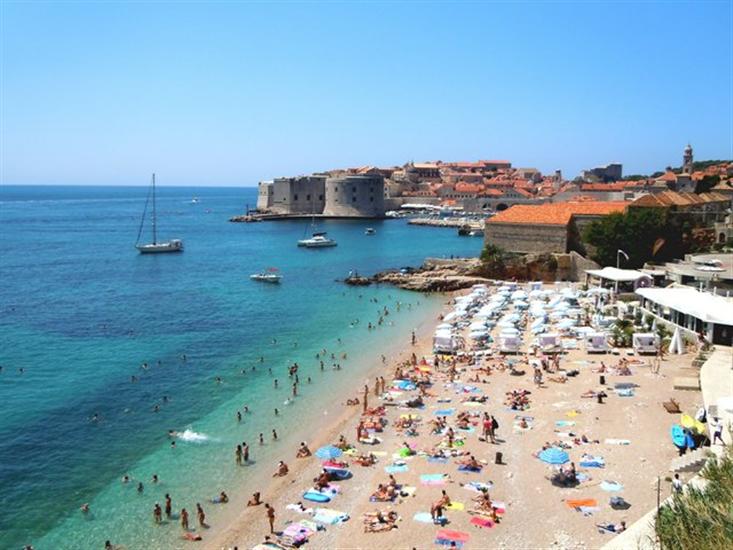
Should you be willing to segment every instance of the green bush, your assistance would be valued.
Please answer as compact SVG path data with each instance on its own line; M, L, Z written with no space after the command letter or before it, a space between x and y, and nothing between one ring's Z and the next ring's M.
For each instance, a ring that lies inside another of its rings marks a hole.
M683 494L675 494L671 503L663 505L660 509L655 522L655 529L662 548L669 550L715 550L733 547L733 457L730 446L721 459L710 458L700 474L709 483L701 490L689 486Z

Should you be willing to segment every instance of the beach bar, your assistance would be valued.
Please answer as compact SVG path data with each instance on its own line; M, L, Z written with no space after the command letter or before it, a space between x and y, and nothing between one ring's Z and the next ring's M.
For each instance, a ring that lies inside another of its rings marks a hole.
M733 299L698 290L690 287L680 287L674 286L665 288L640 288L635 291L640 299L640 307L643 312L650 314L687 332L694 336L702 334L709 343L730 346L733 341Z

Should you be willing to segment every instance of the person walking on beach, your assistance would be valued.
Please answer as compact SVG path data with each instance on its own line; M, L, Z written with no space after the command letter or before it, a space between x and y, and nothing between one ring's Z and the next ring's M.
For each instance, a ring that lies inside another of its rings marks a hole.
M374 396L377 397L379 396L380 382L379 377L376 377L375 379L374 392Z
M203 528L203 527L207 527L206 523L205 522L205 514L203 509L199 502L196 504L197 510L197 515L199 526Z
M169 494L167 492L165 495L165 514L167 519L171 519L172 509L172 500Z
M490 441L492 444L496 444L496 430L497 430L499 426L498 421L492 416L494 415L490 415L490 421L491 425L489 431L489 435Z
M182 508L180 515L180 518L181 526L184 531L188 531L189 529L189 516L187 511L186 508Z
M276 532L274 530L275 512L272 506L271 507L269 503L266 503L265 506L266 513L270 528L270 533L273 534Z

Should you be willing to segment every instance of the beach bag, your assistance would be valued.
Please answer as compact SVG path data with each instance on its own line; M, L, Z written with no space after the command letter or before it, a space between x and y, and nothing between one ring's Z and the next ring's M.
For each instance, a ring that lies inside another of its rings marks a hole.
M497 430L499 428L499 424L497 420L494 417L492 420L492 428L493 430Z

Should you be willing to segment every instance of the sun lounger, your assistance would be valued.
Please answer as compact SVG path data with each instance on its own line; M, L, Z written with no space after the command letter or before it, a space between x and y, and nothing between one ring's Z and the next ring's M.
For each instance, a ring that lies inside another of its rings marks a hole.
M677 414L681 413L682 411L677 401L671 398L670 400L662 403L663 406L668 413Z

